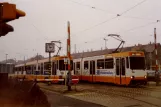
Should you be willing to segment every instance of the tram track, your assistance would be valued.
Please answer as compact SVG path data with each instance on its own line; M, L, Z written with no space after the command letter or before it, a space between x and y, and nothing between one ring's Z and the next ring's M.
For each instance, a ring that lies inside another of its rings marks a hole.
M138 100L139 96L148 97L158 100L160 100L161 98L157 97L156 97L149 95L150 90L143 90L146 88L129 88L121 87L113 86L101 85L93 84L95 85L90 85L91 88L86 88L86 85L80 86L78 87L82 87L82 89L80 88L78 89L82 90L75 93L70 93L70 95L78 97L79 96L81 97L82 95L89 96L93 96L94 98L93 94L99 94L101 96L107 95L108 96L112 96L126 98L130 100L133 100L147 105L156 107L160 107L160 106L152 102L150 102L146 100L139 99ZM46 90L55 92L54 90L46 88L43 88L43 90ZM66 95L65 93L64 95Z
M95 88L89 89L88 90L89 92L93 92L109 95L109 94L119 96L126 98L132 99L140 102L148 104L154 106L159 107L158 105L151 103L147 101L138 99L137 97L143 96L144 97L149 97L157 100L161 100L161 97L159 97L152 95L151 94L152 91L155 91L154 88L149 88L144 86L140 87L131 88L127 87L107 85L103 84L89 84L93 87ZM161 91L157 90L156 92L161 92Z
M133 88L125 87L112 86L102 85L96 84L96 86L95 87L99 89L100 91L100 89L105 90L114 91L112 92L117 92L126 93L125 95L130 94L130 96L134 97L137 96L147 96L153 98L160 99L161 101L161 97L158 97L151 95L151 91L152 93L154 90L154 88L152 89L150 88L149 90L149 88L144 86L138 87ZM161 92L161 91L157 90L155 90L155 92Z
M109 91L95 90L88 90L89 92L93 92L105 95L111 95L118 96L130 99L141 102L147 104L151 106L160 107L159 105L154 104L147 101L142 100L135 98L136 97L130 94L132 93L127 93L129 94L125 93L127 94L122 93L123 91L118 92L120 91Z

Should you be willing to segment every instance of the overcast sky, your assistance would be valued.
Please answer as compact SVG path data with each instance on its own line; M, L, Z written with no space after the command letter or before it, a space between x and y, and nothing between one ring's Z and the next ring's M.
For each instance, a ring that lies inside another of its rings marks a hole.
M67 21L70 21L71 27L71 51L74 52L74 44L76 44L77 52L87 51L92 49L94 50L98 50L105 47L105 41L102 39L105 37L108 39L107 44L107 48L116 48L120 42L112 38L105 36L111 34L119 34L124 41L125 39L125 46L131 46L139 43L146 44L154 40L154 28L157 27L157 38L159 43L161 43L161 22L157 23L156 24L157 20L161 20L161 16L160 12L161 8L161 0L0 0L1 1L6 1L17 4L17 8L22 10L26 12L26 16L14 21L8 23L14 27L14 32L10 33L6 36L0 38L0 60L5 60L5 55L7 52L9 58L23 59L24 56L28 58L35 55L38 53L46 56L49 54L45 53L45 43L54 40L61 40L63 48L62 49L61 54L66 54L67 23ZM134 6L142 1L144 2L134 8ZM118 14L120 14L123 13L120 17L114 18Z

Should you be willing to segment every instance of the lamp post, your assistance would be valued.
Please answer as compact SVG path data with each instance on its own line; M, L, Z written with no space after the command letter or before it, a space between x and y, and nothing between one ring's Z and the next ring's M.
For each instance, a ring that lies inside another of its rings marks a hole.
M6 54L6 73L7 71L7 55L9 54Z
M105 49L107 49L106 42L109 40L105 38L102 39L105 40Z
M159 84L159 81L160 77L159 77L158 64L158 58L157 45L157 39L156 32L156 28L154 28L154 38L155 48L156 62L156 70L155 68L156 72L155 70L156 82L156 86L160 85Z

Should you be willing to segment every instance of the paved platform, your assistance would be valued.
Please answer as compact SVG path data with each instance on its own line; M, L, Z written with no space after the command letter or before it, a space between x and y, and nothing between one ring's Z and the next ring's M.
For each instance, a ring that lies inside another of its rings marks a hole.
M50 86L48 86L45 84L39 84L39 86L45 89L56 92L60 93L65 96L79 100L85 101L101 105L108 107L161 107L161 86L155 86L155 83L150 83L149 86L137 88L132 88L115 86L96 84L78 84L76 89L78 90L72 92L66 93L63 92L66 90L66 87L61 85L54 84ZM75 88L76 87L72 87L73 91Z
M61 94L50 91L45 90L41 89L44 91L48 98L48 100L51 105L51 107L104 107L104 106L97 104L92 103L80 100L68 97Z

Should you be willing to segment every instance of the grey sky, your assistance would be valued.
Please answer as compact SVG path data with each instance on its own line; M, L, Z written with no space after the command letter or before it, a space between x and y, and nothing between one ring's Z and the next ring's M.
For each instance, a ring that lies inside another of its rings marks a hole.
M71 42L72 52L74 52L74 43L77 47L77 51L81 52L83 50L87 51L89 49L97 50L106 47L103 39L107 34L112 33L116 33L120 34L122 38L126 41L125 46L131 46L140 43L145 44L155 40L153 36L154 28L155 26L157 29L157 39L161 44L161 23L149 24L158 21L156 20L161 20L161 16L160 12L161 8L161 0L148 0L136 7L119 17L112 20L110 19L132 7L143 0L7 0L12 3L16 3L18 8L26 12L26 17L8 23L14 27L15 31L12 33L10 33L6 36L0 38L0 60L5 60L5 54L7 53L9 58L23 59L24 56L29 57L36 55L37 52L42 55L47 56L44 49L45 43L54 40L62 40L63 51L61 51L61 54L66 54L66 49L67 27L67 21L69 20L71 24ZM107 37L108 40L107 45L108 48L114 48L118 46L120 42L114 39ZM92 27L98 24L107 20L107 19L111 20L98 26ZM138 28L139 26L143 26L146 25L148 26ZM4 0L2 1L8 1Z

